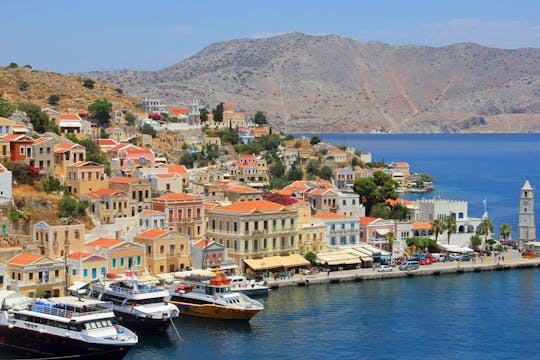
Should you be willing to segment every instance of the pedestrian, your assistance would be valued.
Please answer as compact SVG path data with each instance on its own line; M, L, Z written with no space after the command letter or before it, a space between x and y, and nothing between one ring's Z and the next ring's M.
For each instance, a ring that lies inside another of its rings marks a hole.
M504 262L504 255L501 255L502 262Z
M327 276L329 279L330 271L331 270L328 270L327 272Z

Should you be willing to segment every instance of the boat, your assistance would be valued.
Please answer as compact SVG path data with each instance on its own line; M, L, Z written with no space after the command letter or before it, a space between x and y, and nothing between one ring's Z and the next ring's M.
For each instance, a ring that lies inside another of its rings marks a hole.
M264 296L268 295L269 287L265 285L265 283L256 282L255 280L248 280L245 276L239 275L231 275L227 277L230 279L230 283L232 291L237 291L251 297L254 296Z
M140 284L138 280L133 278L119 278L121 279L106 280L100 279L100 281L90 284L87 297L94 299L101 300L106 302L104 306L113 310L119 322L138 333L145 332L164 332L171 323L171 320L179 316L179 311L178 307L165 301L169 296L169 290L149 284Z
M29 302L8 307L4 299L0 312L0 347L34 358L61 359L83 359L88 360L101 359L122 359L138 341L137 335L129 329L117 324L112 310L104 309L99 305L103 302L75 297L64 297L47 299L28 299Z
M173 282L170 292L171 297L169 301L178 306L181 314L191 316L214 319L229 320L241 320L248 321L265 308L261 303L240 292L233 291L230 283L230 279L226 277L222 277L219 268L215 270L216 277L206 282L197 282L181 280Z

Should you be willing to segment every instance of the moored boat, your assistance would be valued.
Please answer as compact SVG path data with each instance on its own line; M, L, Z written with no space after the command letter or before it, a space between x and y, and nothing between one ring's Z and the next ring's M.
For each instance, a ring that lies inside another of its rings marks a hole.
M269 287L264 284L266 283L260 283L253 280L248 280L245 276L239 275L231 275L227 277L230 279L230 283L232 291L237 291L242 293L248 296L263 296L268 295Z
M241 293L232 291L229 278L221 277L221 273L216 268L216 277L207 282L200 282L178 281L173 283L170 293L171 297L169 301L178 306L181 314L186 315L213 319L232 320L241 320L248 321L265 307L259 302Z
M34 358L47 358L64 359L71 358L91 360L98 359L122 359L138 341L137 335L129 329L117 324L112 310L104 309L98 306L102 302L72 297L64 297L45 300L37 299L24 304L15 305L9 308L4 301L0 313L0 347Z
M105 301L104 306L113 310L118 320L118 322L137 332L164 332L171 323L171 319L176 318L180 313L178 307L165 301L169 296L168 290L157 286L140 284L136 279L127 279L115 279L112 281L101 281L94 283L89 286L89 292L87 296L90 298Z

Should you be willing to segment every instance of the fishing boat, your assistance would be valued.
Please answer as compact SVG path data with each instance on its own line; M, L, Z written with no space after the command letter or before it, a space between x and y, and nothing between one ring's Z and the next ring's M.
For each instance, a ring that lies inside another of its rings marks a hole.
M251 297L254 296L264 296L268 295L269 287L265 285L265 283L256 282L255 280L248 280L245 276L241 275L231 275L227 277L230 279L230 283L232 291L237 291Z
M122 359L138 341L137 335L127 328L117 324L112 310L104 309L100 306L103 302L73 297L61 297L63 298L39 299L31 300L25 304L20 304L8 307L4 299L0 313L0 347L34 358L75 359L93 360L98 359Z
M88 298L101 300L106 302L104 306L113 310L119 322L124 325L137 332L164 332L170 324L172 319L178 317L179 313L178 307L173 304L165 302L169 295L169 290L149 284L140 284L137 279L131 278L122 278L124 279L103 280L90 284L89 289Z
M244 294L232 290L229 278L221 276L220 270L216 268L215 277L207 282L177 281L173 283L170 292L171 297L169 301L178 306L181 314L186 315L213 319L232 320L241 320L248 321L259 312L265 308L262 304Z

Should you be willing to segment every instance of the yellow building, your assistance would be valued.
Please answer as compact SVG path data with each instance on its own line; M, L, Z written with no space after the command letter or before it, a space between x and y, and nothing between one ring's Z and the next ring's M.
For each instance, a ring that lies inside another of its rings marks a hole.
M62 224L52 225L45 222L41 221L34 225L33 232L33 238L37 247L40 249L40 254L55 259L65 257L63 255L84 250L85 246L85 225L77 220L73 220L68 224Z
M69 192L78 198L83 193L87 193L102 188L108 188L108 180L105 175L104 169L104 165L89 161L80 161L67 166L66 169L67 174L65 183Z
M63 260L54 260L45 256L27 253L21 253L7 260L7 273L10 278L10 288L24 295L32 297L55 297L65 295L65 264Z
M72 284L76 281L87 283L98 279L101 277L105 277L107 270L107 258L103 256L96 254L85 252L76 252L68 255L66 261L68 268L68 284Z
M288 255L298 250L298 211L283 205L264 200L255 200L253 201L244 201L208 210L208 221L207 238L226 246L228 250L228 255L234 259L237 265L243 266L243 259L258 258L275 255Z
M134 242L144 245L146 249L146 259L148 267L152 274L181 271L190 266L189 238L176 232L163 229L150 229L134 236Z
M107 273L122 274L131 271L139 272L145 270L146 266L145 247L136 243L126 241L121 239L100 238L86 244L88 248L92 248L87 252L92 252L97 253L107 259Z

